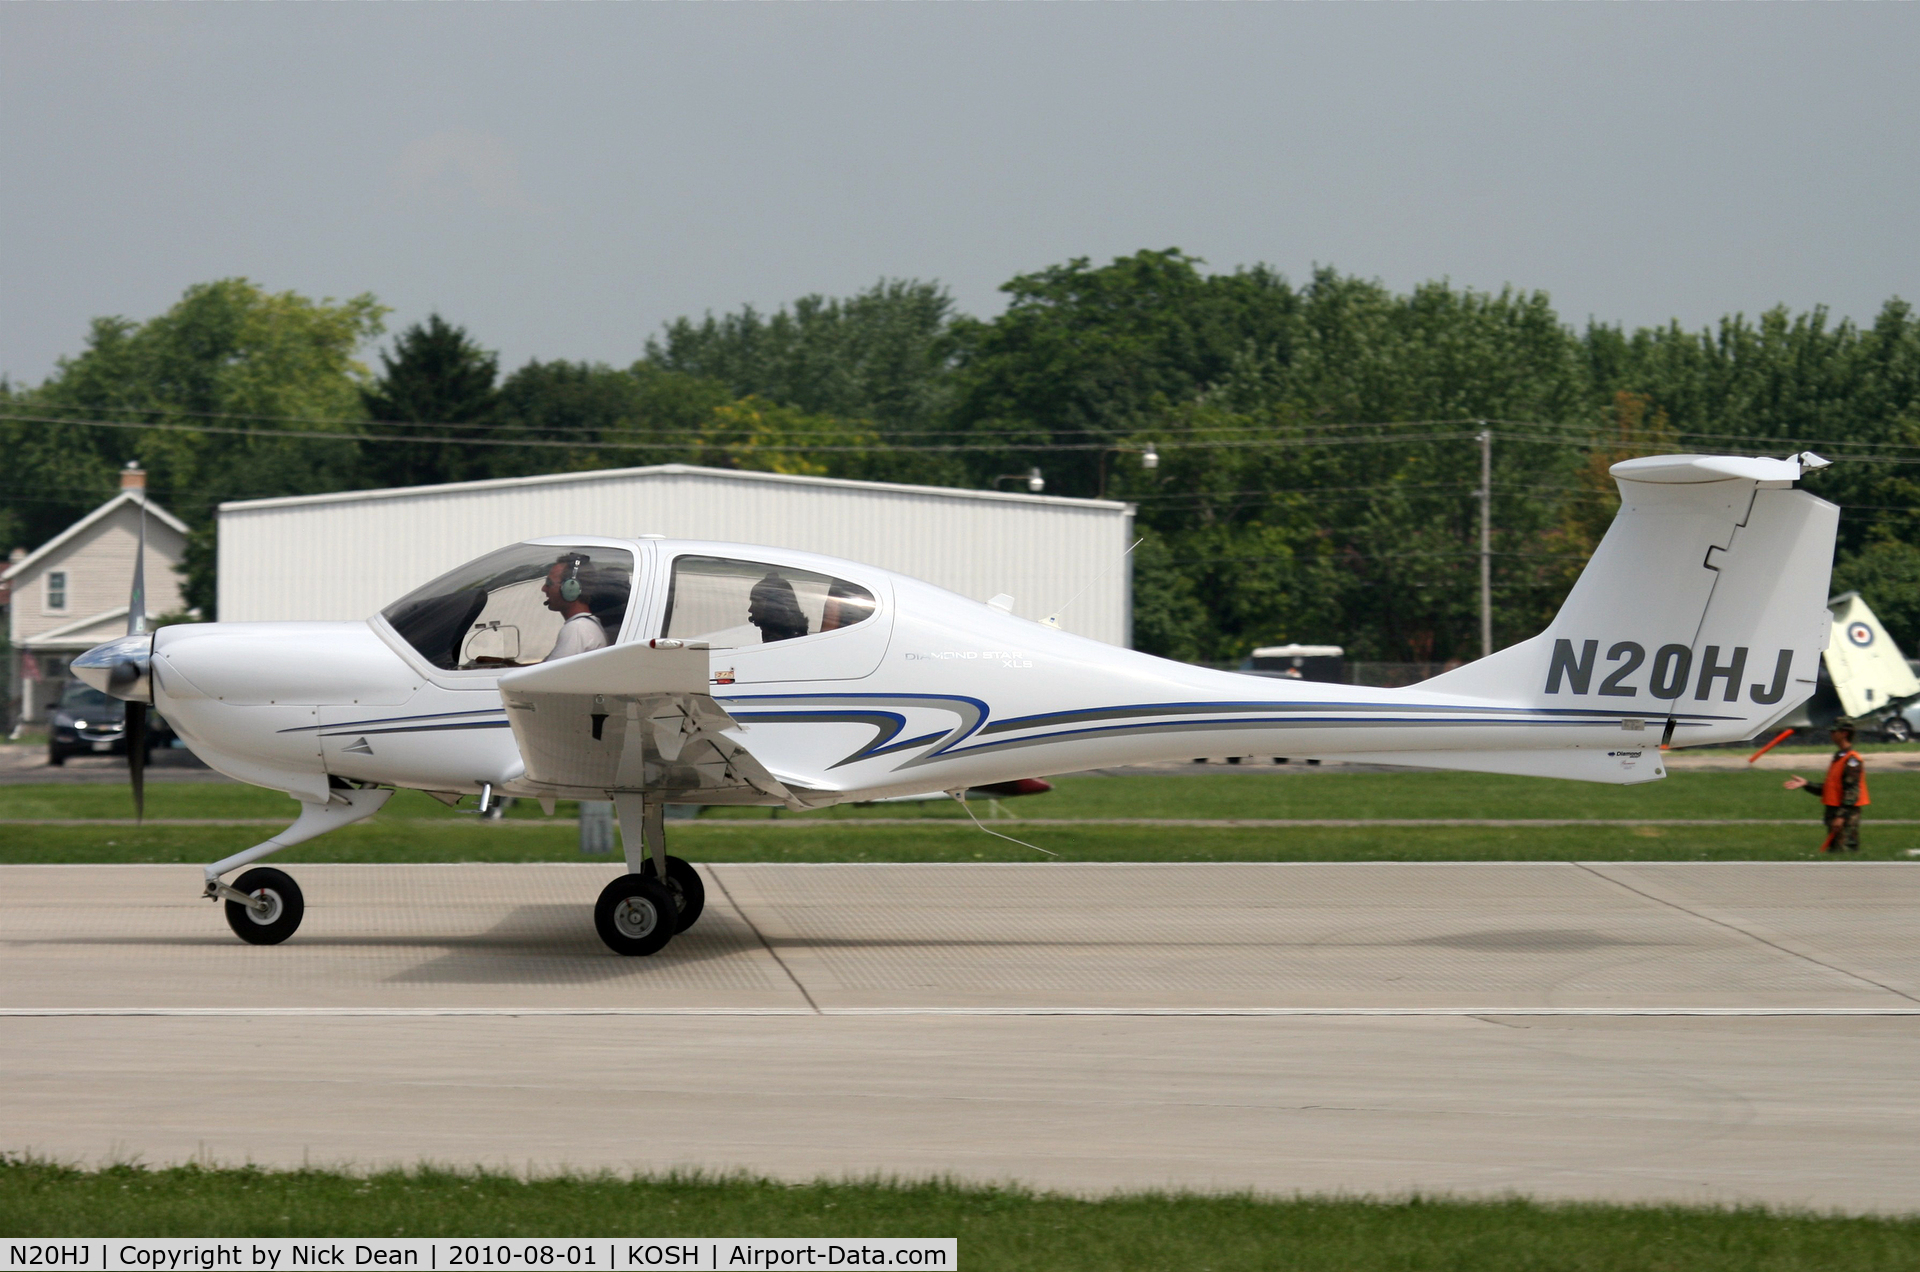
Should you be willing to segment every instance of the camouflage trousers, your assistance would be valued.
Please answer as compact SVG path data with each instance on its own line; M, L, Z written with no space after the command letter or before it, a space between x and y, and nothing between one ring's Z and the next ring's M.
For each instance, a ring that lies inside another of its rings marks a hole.
M1859 852L1859 834L1861 811L1858 806L1843 805L1839 806L1824 806L1824 821L1829 833L1823 851L1832 852Z

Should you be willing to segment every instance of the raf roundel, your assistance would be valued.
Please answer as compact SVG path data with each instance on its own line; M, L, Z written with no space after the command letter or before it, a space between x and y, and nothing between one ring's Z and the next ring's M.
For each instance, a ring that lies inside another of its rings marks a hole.
M1857 621L1849 624L1845 632L1850 643L1862 648L1872 645L1874 638L1874 631L1867 623Z

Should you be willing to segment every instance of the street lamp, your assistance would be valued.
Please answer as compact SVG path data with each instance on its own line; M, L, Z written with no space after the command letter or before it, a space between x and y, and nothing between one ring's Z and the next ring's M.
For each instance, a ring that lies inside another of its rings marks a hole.
M993 482L994 489L998 489L1002 481L1024 481L1030 493L1039 494L1045 490L1045 480L1039 467L1033 466L1024 474L1006 474L996 477Z
M1112 454L1129 453L1139 453L1142 470L1150 471L1157 470L1160 458L1154 443L1149 441L1138 448L1131 446L1120 446L1105 448L1100 452L1097 497L1104 498L1107 475L1107 457Z

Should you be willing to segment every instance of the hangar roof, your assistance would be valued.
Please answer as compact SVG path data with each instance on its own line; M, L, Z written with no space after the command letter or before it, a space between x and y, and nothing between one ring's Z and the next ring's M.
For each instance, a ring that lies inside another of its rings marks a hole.
M839 488L866 492L887 491L928 498L999 501L1114 511L1130 511L1132 506L1123 502L961 488L928 486L676 464L670 464L480 480L442 484L224 502L218 506L221 512L453 494L543 485L641 479L650 477L690 475L722 479Z

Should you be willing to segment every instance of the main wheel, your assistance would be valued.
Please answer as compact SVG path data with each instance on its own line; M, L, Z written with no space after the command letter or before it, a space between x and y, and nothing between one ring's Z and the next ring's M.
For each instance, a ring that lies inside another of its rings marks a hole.
M277 869L261 867L244 872L233 884L237 891L268 900L265 912L258 912L238 902L229 900L225 904L226 919L235 934L250 944L269 945L282 943L298 929L304 914L304 899L301 890L291 877Z
M704 907L704 884L697 870L684 859L669 855L667 861L667 889L675 894L678 920L674 932L683 932L691 928L700 916ZM653 860L649 858L643 865L640 876L652 880L656 874Z
M50 745L48 756L48 765L55 767L63 766L67 758L67 752L60 748Z
M676 893L649 876L630 874L613 880L601 893L594 910L595 926L603 942L616 953L626 956L651 955L664 947L677 930L679 905Z
M1892 743L1904 743L1912 741L1914 736L1912 727L1902 715L1893 715L1886 720L1882 729L1882 735L1885 741Z

